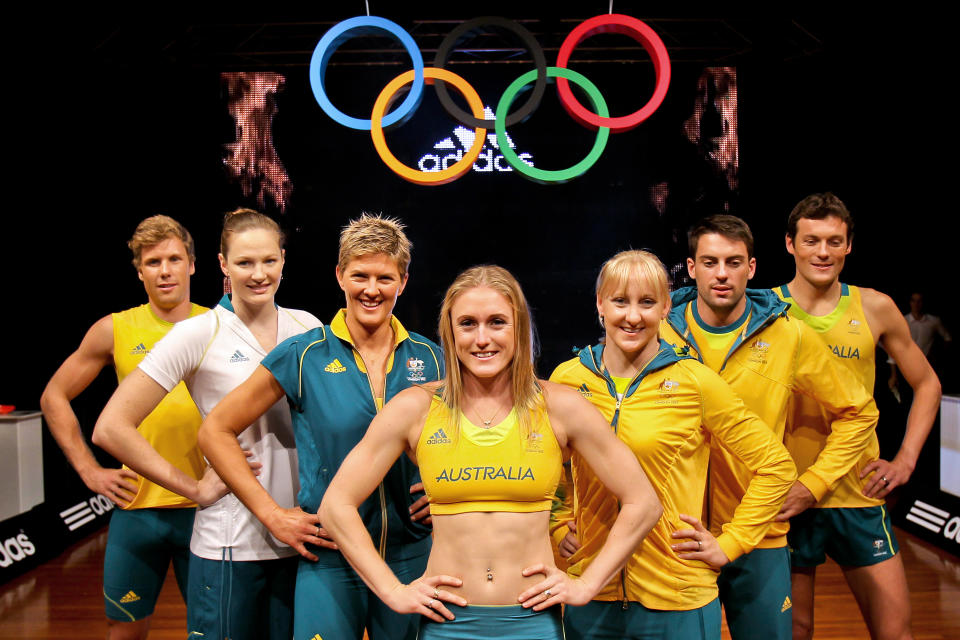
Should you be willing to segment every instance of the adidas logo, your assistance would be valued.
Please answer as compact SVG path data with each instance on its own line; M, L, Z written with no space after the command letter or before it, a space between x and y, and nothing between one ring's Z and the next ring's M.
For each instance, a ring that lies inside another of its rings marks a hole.
M587 387L585 382L578 387L578 391L586 398L592 397L592 393Z
M324 369L326 372L335 373L339 373L344 372L347 370L345 366L340 363L339 359L334 358L336 359L327 365Z
M250 359L247 357L238 350L236 350L229 360L230 363L246 362Z
M462 159L464 154L475 142L475 130L460 125L455 128L452 135L434 144L434 151L421 157L418 162L419 170L426 172L439 172ZM495 132L487 132L487 139L479 156L473 165L473 172L512 172L513 168L507 163L502 154L497 153L500 149ZM519 152L518 158L529 165L534 166L532 154ZM484 118L490 120L495 117L492 109L488 105L484 110ZM507 133L507 140L511 149L515 149L516 145Z
M315 634L310 640L323 640L322 638L319 634Z
M789 597L790 596L786 596L781 608L781 613L785 612L791 608L792 608L792 603Z
M73 531L94 520L99 516L108 512L114 508L113 502L101 495L94 495L89 500L80 502L60 512L59 515L64 524L68 527L69 531Z
M131 590L119 600L122 603L129 603L137 601L141 599L137 594Z
M129 351L131 355L146 355L149 351L142 342Z
M428 438L426 444L430 445L437 444L451 443L450 439L445 433L443 429L441 428Z

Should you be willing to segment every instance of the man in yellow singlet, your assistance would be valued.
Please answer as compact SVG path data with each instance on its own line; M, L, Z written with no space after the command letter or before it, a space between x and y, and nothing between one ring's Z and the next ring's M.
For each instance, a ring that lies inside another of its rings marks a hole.
M911 638L909 598L904 570L883 499L892 489L908 481L936 415L940 396L940 381L912 339L905 321L892 300L881 292L840 283L839 276L852 246L853 221L843 202L831 193L810 195L795 206L789 217L785 248L795 258L796 272L793 281L774 290L791 305L789 314L805 322L821 334L834 358L855 373L868 390L874 387L875 346L878 342L893 359L915 394L901 448L891 462L879 458L879 447L875 432L852 470L826 492L817 496L798 482L786 499L782 514L800 513L792 518L788 538L791 548L794 640L813 636L813 599L816 568L828 553L842 568L873 638ZM801 397L797 404L785 440L801 475L823 447L830 432L819 406Z
M115 368L119 380L133 370L175 323L208 310L190 302L190 278L194 271L195 254L192 237L182 225L167 216L157 215L141 221L128 245L133 253L133 264L149 298L146 304L101 318L89 329L78 349L65 360L45 387L40 403L49 429L73 467L89 489L110 499L121 507L112 514L104 564L104 594L109 640L146 639L151 616L171 560L182 592L186 588L189 545L197 503L206 504L219 498L227 490L214 472L204 473L205 465L196 443L201 416L182 382L141 424L140 431L178 469L183 495L175 494L125 469L102 468L88 446L69 402L83 391L107 365Z

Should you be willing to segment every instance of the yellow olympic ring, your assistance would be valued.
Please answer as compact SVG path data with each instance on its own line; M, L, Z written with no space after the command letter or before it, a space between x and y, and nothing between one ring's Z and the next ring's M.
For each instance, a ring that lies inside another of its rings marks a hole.
M441 171L426 172L413 169L401 163L388 149L382 127L383 116L389 108L397 92L404 86L413 82L415 71L411 70L400 75L386 85L379 95L374 105L371 117L371 134L374 146L386 165L393 171L407 181L423 186L445 184L455 180L470 170L479 156L485 141L487 129L476 127L474 142L468 151L456 163ZM435 80L441 80L457 89L466 100L474 117L481 120L485 119L483 103L474 88L458 75L447 70L433 67L425 67L423 71L426 84L432 85Z

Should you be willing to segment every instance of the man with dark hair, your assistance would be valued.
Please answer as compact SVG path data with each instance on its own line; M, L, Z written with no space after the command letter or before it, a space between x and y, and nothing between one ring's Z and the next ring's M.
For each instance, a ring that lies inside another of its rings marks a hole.
M756 269L751 231L742 219L728 215L713 215L697 223L689 232L688 272L697 284L672 293L672 309L660 329L663 339L683 346L717 372L782 441L793 397L812 397L829 417L833 436L817 461L798 480L783 507L785 514L797 513L804 507L794 498L814 474L831 482L842 475L855 463L856 453L874 429L878 415L872 397L849 373L832 362L820 338L809 327L786 316L786 305L772 291L746 288ZM761 637L771 640L789 640L792 634L789 555L786 538L787 522L777 522L770 527L754 549L722 568L718 583L731 635L736 640ZM719 445L711 448L709 509L710 529L716 535L734 518L752 472Z
M775 290L790 305L789 314L813 328L826 342L825 352L839 365L853 373L866 389L874 389L875 347L878 342L893 359L915 394L901 448L892 461L879 459L879 446L875 432L857 452L858 461L839 481L805 484L810 491L799 499L810 509L791 520L790 538L794 603L794 638L810 638L813 633L813 599L816 568L828 553L842 568L873 638L910 638L910 604L903 566L883 499L892 489L908 481L937 412L940 396L940 381L910 336L906 321L890 298L876 290L842 284L838 279L852 246L852 218L843 203L832 193L814 194L798 203L788 218L786 250L795 257L795 279ZM800 396L785 441L803 478L810 465L830 446L831 432L818 406Z
M190 277L194 272L193 240L183 226L168 216L153 216L142 221L128 244L133 253L133 263L148 295L147 304L103 317L90 328L76 351L63 362L46 386L40 401L48 427L73 467L90 490L107 497L121 507L112 514L104 563L104 595L110 640L146 638L155 604L172 559L181 594L186 587L189 544L197 502L226 490L215 473L204 476L205 462L196 445L196 434L202 418L182 382L141 425L141 433L177 467L197 481L197 494L185 499L125 469L103 469L88 446L70 402L92 382L104 367L113 365L120 381L135 368L157 341L179 321L207 310L190 302ZM175 421L177 430L165 427Z

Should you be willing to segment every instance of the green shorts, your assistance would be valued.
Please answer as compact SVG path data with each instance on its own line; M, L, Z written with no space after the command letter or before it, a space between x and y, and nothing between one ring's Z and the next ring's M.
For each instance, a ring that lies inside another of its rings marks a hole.
M723 606L732 640L744 640L752 638L762 638L766 640L792 640L792 617L790 555L787 547L768 549L755 549L723 567L718 578L719 598Z
M251 561L231 561L227 548L224 560L209 560L191 554L190 559L187 611L188 638L229 638L233 640L247 640L281 638L290 639L293 634L293 614L294 588L299 560L299 556L271 560Z
M294 640L346 640L362 640L366 628L370 640L416 640L421 615L395 613L369 589L339 551L318 548L308 543L307 548L320 558L315 562L301 558L298 566L294 604ZM388 548L387 564L401 582L408 583L422 576L425 572L431 543L430 537L411 544Z
M621 601L592 601L581 607L566 606L564 611L563 622L566 640L665 640L670 639L699 640L719 640L721 636L721 611L719 600L715 599L702 607L690 610L656 610L647 608L637 602L628 602L625 610Z
M104 577L103 588L106 616L110 619L123 622L131 622L143 619L152 614L169 566L172 560L178 585L185 600L188 576L189 548L195 513L195 508L173 508L169 509L154 509L114 510L111 517L104 561Z
M472 606L462 607L449 603L443 603L454 615L456 620L439 623L421 616L418 640L472 640L478 638L495 638L499 640L564 640L560 606L555 606L539 612L518 605L498 606Z
M788 537L792 567L814 567L824 563L827 554L841 566L855 567L869 566L892 558L899 550L893 533L891 520L884 505L872 507L852 508L812 508L791 519Z

